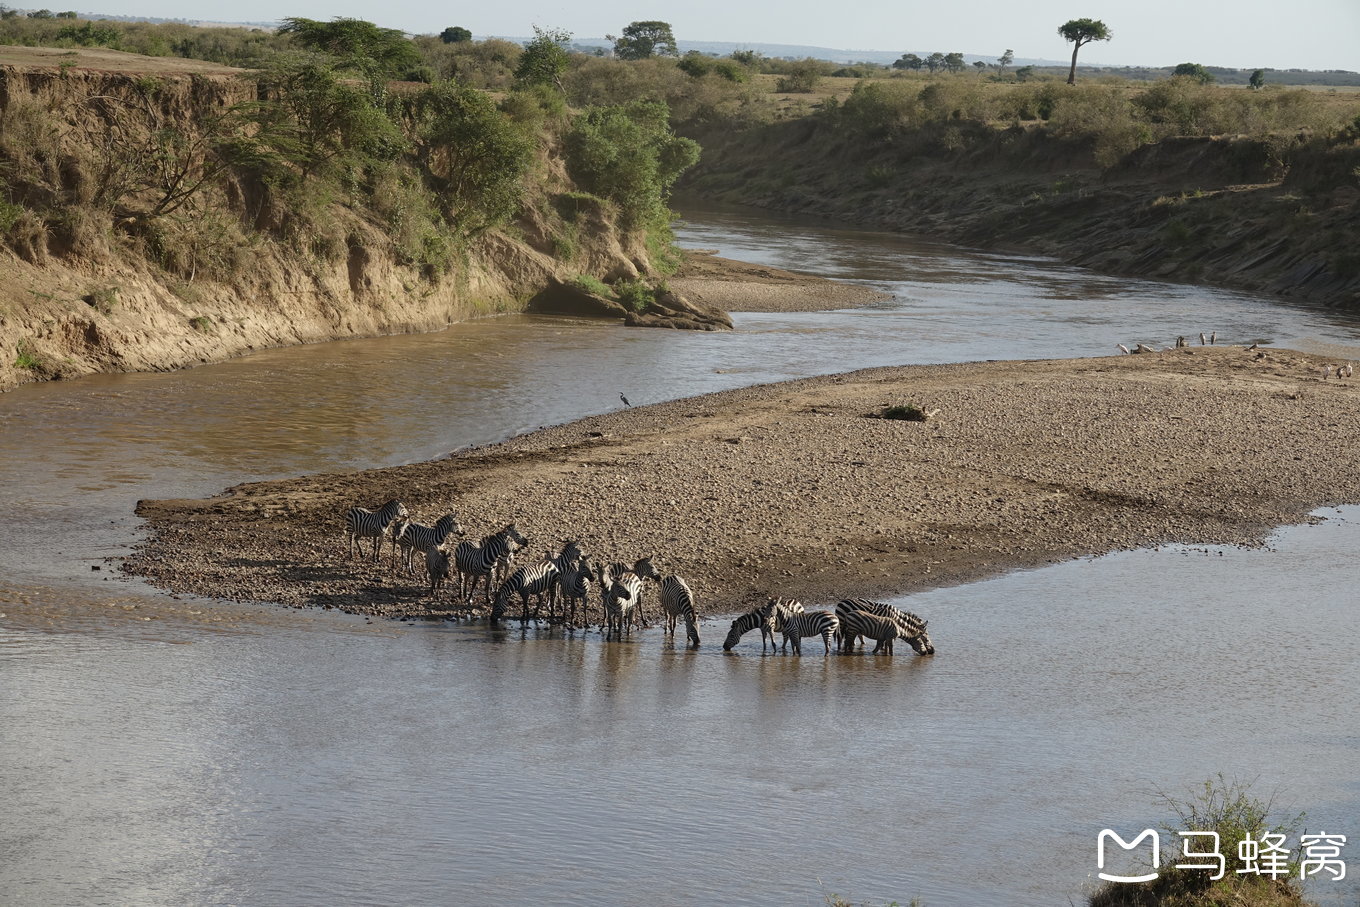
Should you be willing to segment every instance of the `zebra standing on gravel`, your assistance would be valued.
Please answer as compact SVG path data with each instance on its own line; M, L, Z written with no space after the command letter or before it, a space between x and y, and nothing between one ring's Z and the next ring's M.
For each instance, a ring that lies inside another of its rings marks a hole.
M394 499L385 503L375 512L356 506L345 512L346 528L351 558L357 552L362 554L361 538L372 538L374 547L372 560L378 561L380 556L381 540L394 520L400 518L405 519L409 514L404 504Z
M450 534L464 535L464 530L454 513L450 512L439 519L433 527L409 521L404 521L392 535L392 553L391 566L395 567L398 551L400 549L409 575L414 573L414 552L427 553L432 549L445 543Z
M825 654L830 655L833 636L839 631L839 621L836 615L829 611L796 612L783 604L775 602L768 606L772 611L776 630L784 635L786 647L791 642L794 654L801 655L801 638L822 635L825 647Z
M683 618L690 642L697 647L700 643L696 625L697 620L693 600L693 594L687 583L679 575L669 574L659 580L659 598L667 631L673 638L676 628L677 618Z
M839 642L841 650L844 654L852 653L858 637L865 634L856 631L853 626L844 626L844 614L859 611L893 620L900 628L900 637L907 640L918 655L934 655L935 651L926 630L927 622L912 612L903 612L885 603L874 602L866 599L843 599L836 606L837 616L843 619Z
M426 552L426 567L431 586L431 595L434 596L448 578L450 570L451 560L450 552L442 544L432 548Z
M466 604L470 605L478 583L485 579L487 600L491 599L490 586L492 582L492 573L500 560L506 557L517 547L526 547L529 541L518 532L514 523L510 523L497 532L484 538L478 543L467 541L460 542L454 550L455 566L459 576L459 594ZM471 582L470 587L464 588L469 577Z
M527 624L529 619L528 602L530 596L538 595L540 607L558 571L555 562L551 559L544 559L538 563L519 567L510 576L499 588L492 608L491 621L496 623L504 615L511 595L515 594L520 597L522 606L521 624ZM536 605L535 617L539 611Z

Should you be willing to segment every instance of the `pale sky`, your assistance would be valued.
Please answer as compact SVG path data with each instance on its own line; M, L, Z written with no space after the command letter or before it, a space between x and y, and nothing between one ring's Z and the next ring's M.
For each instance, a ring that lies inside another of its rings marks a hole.
M454 6L419 0L390 0L382 4L341 0L100 0L107 13L243 21L274 21L290 15L324 20L339 16L360 18L413 33L435 33L450 25L464 26L477 35L531 36L533 25L565 29L582 38L616 34L631 21L657 19L669 22L680 40L797 44L864 50L946 52L997 56L1010 47L1018 58L1069 59L1071 47L1056 33L1059 25L1074 18L1102 19L1113 32L1113 40L1083 46L1078 61L1119 65L1167 66L1185 62L1240 68L1360 69L1360 0L971 0L846 0L829 4L812 0L783 0L776 4L744 4L727 0L690 0L660 4L652 0L591 0L569 3L558 0L510 0Z

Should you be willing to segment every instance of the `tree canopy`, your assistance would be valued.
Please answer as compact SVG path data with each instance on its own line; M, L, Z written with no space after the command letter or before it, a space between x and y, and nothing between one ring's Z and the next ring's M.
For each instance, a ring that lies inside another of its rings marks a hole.
M1106 41L1112 39L1113 33L1103 21L1087 18L1070 20L1059 27L1058 33L1068 41L1074 44L1070 71L1067 84L1075 84L1076 64L1079 49L1086 44L1095 41Z
M1173 71L1172 76L1182 76L1194 79L1202 84L1208 84L1214 82L1216 77L1201 64L1188 62L1177 65Z
M327 22L298 17L290 17L283 20L279 33L293 35L298 42L309 49L329 54L337 58L342 66L358 69L368 75L400 75L421 65L420 53L402 31L394 29L381 28L368 21L349 18L337 18Z
M521 85L549 85L563 91L561 77L570 64L570 55L566 48L573 34L563 29L544 29L534 26L535 38L526 44L514 74L516 82Z
M670 24L663 21L634 21L623 29L621 37L614 40L614 49L616 57L626 60L639 60L659 55L670 56L678 56L678 49Z
M443 43L459 43L471 40L473 36L471 31L464 27L452 26L446 28L440 33L440 37Z

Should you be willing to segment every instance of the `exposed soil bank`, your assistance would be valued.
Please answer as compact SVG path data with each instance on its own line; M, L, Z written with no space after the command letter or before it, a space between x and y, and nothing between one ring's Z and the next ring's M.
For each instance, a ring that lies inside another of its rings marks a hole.
M768 595L794 596L813 606L851 595L885 596L980 578L996 572L1079 556L1166 543L1259 544L1274 526L1301 520L1316 506L1360 502L1360 475L1344 452L1353 444L1360 385L1318 376L1319 359L1290 351L1195 347L1184 351L1093 359L884 368L732 391L597 416L420 465L238 486L211 500L143 501L137 511L150 521L150 538L124 566L167 590L391 616L459 613L447 592L433 599L421 580L346 556L343 511L399 497L426 524L453 507L473 538L516 520L536 555L573 536L590 555L613 560L653 554L660 568L688 578L706 615L736 612ZM939 414L922 423L870 418L885 406L911 401Z
M1360 140L1336 141L1302 135L1268 142L1236 136L1169 139L1140 147L1109 166L1099 165L1090 140L1060 139L1022 126L1000 131L971 124L919 130L889 141L854 135L804 118L738 131L697 134L705 152L700 164L680 181L683 190L700 198L835 219L872 228L913 233L982 248L1026 248L1105 273L1172 280L1279 295L1348 307L1360 306L1360 257L1354 250L1360 189L1353 172L1360 163Z

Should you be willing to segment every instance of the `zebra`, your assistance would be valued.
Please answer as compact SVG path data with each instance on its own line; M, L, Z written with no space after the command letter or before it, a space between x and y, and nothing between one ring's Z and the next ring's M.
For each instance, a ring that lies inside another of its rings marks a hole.
M484 538L478 543L463 540L455 548L454 559L459 578L459 595L469 605L479 582L485 577L487 600L491 599L490 587L493 571L500 560L510 554L516 546L528 546L528 540L519 533L514 523L510 523L497 532ZM471 587L464 589L466 578L471 578Z
M776 630L784 635L786 645L791 642L794 654L801 655L801 638L821 635L824 641L826 655L831 653L832 638L839 632L839 621L836 615L829 611L796 612L779 603L771 603L768 607L772 612Z
M802 603L794 599L772 598L767 601L766 609L767 623L773 649L776 634L775 619L775 613L781 607L792 613L804 613L805 609ZM783 643L782 651L787 652L788 644L787 638Z
M850 641L853 648L853 640L858 636L864 636L877 641L873 654L884 651L889 655L893 655L893 641L897 638L906 635L897 621L889 617L881 616L858 610L846 611L838 609L836 613L840 623L839 636Z
M659 597L667 632L673 637L675 633L677 618L683 618L690 642L697 647L700 643L696 625L696 615L693 602L693 594L687 583L679 575L671 574L663 577L659 582Z
M762 640L762 653L764 652L767 638L772 649L776 647L770 613L773 605L768 603L740 616L734 620L723 644L723 651L730 651L744 634L754 629L760 628Z
M837 604L836 611L844 623L844 614L857 611L894 620L901 629L900 636L908 641L918 655L934 655L935 650L926 631L927 622L912 612L903 612L889 605L864 599L844 599ZM841 635L842 651L847 654L852 652L858 635L865 635L843 626Z
M450 512L439 519L433 527L406 520L393 532L391 566L395 567L398 549L402 550L408 573L414 573L414 555L416 551L427 553L433 548L444 544L450 534L464 535L464 530L454 513Z
M649 578L660 583L661 577L653 565L651 555L639 559L630 566L621 562L615 562L609 565L610 574L615 578L615 582L621 582L630 575L637 579L637 591L632 599L629 611L630 621L636 621L644 628L647 624L646 615L642 605L641 596L645 580Z
M561 584L569 570L579 561L584 561L584 556L576 539L569 539L564 541L562 549L553 560L558 570L558 574L555 578L549 591L549 609L550 617L556 607L559 596L562 591Z
M378 561L380 556L381 539L393 521L399 518L405 519L409 514L404 504L394 499L385 503L375 512L357 506L348 510L345 516L346 530L351 558L357 552L362 553L361 538L373 538L374 548L372 560Z
M500 586L496 595L491 614L491 622L497 622L504 615L511 594L516 594L521 598L522 608L521 624L526 624L529 618L528 600L531 595L537 595L541 604L558 572L555 562L551 559L544 559L538 563L519 567Z
M451 559L449 550L441 544L430 548L426 553L426 566L431 586L431 595L435 595L449 576Z
M603 565L598 563L594 569L600 583L602 605L605 616L604 630L607 638L612 635L621 638L624 629L631 626L634 609L638 604L642 592L643 580L639 575L620 564Z
M581 604L583 626L589 627L589 602L588 598L592 577L591 571L584 559L573 560L559 575L557 586L563 598L562 608L567 626L575 626L577 601Z

